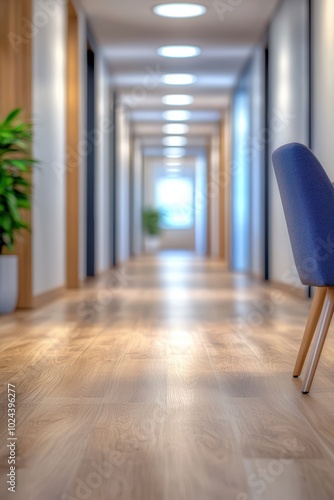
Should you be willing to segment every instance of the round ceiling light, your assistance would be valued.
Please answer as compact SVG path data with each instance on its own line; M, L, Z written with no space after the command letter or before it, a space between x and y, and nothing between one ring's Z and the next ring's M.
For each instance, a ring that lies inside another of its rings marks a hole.
M173 74L168 74L162 75L161 79L162 83L170 85L189 85L194 83L197 79L195 75L189 74L182 74L175 73Z
M176 173L181 171L181 169L179 168L167 168L167 171L171 173Z
M198 4L184 3L170 3L168 4L164 4L156 5L153 9L154 13L159 16L171 18L188 18L197 17L203 15L207 12L207 8L202 5Z
M190 111L184 110L168 110L170 111L166 111L163 113L163 117L165 120L172 121L185 121L190 119L191 115Z
M165 162L165 165L168 167L177 167L181 166L181 162L177 160L169 160Z
M185 156L186 152L187 151L183 148L167 148L165 149L164 150L164 156L168 158L181 158Z
M163 137L162 144L166 146L177 147L184 146L186 145L188 141L187 140L184 136L168 136L164 138Z
M186 134L189 130L189 126L185 124L175 123L171 124L167 124L163 126L163 133L168 134L175 134L173 135L182 134Z
M180 95L174 94L176 95L166 95L162 97L162 103L166 105L188 105L193 103L194 99L191 95L186 95L178 94Z
M190 58L198 56L201 52L200 48L195 46L163 46L165 47L160 47L157 52L160 56L164 57L173 58Z

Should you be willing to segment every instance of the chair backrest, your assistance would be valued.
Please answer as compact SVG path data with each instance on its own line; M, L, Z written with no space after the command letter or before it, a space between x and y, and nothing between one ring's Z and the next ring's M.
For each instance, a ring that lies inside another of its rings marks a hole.
M296 266L301 280L303 284L313 286L334 286L334 189L326 173L318 160L308 147L298 143L293 143L282 146L274 152L272 158L283 206Z

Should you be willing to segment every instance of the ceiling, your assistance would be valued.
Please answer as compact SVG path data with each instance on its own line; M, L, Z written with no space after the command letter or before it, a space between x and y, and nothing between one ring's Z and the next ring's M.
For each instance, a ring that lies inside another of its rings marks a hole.
M157 152L162 139L163 111L169 109L188 109L192 112L188 134L190 147L194 144L205 144L219 123L222 111L228 103L231 89L235 84L242 69L256 44L263 36L279 0L197 0L208 9L206 14L197 18L183 19L174 19L159 17L153 13L154 4L175 2L151 0L80 0L89 20L90 27L97 42L101 47L110 73L110 84L117 88L123 100L130 110L130 116L135 134L142 138L145 146ZM197 57L184 59L166 58L157 55L157 49L165 45L194 45L200 47L202 53ZM178 86L162 84L160 78L163 73L191 73L196 75L197 81L192 85ZM174 107L163 105L160 100L164 94L191 94L194 98L193 103L185 107ZM197 3L195 1L179 0L183 3Z

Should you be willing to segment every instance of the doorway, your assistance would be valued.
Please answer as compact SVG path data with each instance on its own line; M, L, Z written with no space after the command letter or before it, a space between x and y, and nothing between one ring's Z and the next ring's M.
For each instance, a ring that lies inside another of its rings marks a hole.
M95 53L88 44L87 51L87 160L86 183L86 198L87 202L86 223L86 273L87 277L95 276L95 139L95 88Z
M111 211L111 226L110 231L111 235L110 256L110 263L113 268L117 263L116 259L117 249L117 190L116 188L117 184L117 117L117 95L114 91L111 98L112 104L111 115L112 131L110 139L111 151L111 177L110 175L111 183L110 187L111 197L110 195L111 205L110 209Z
M264 228L264 281L270 281L270 264L269 260L270 250L269 246L270 238L269 230L270 226L270 188L269 165L269 149L270 138L268 134L267 135L265 143L264 160ZM264 105L265 113L265 130L270 131L269 122L269 104L270 106L269 97L269 50L267 46L264 51L265 77L265 101Z

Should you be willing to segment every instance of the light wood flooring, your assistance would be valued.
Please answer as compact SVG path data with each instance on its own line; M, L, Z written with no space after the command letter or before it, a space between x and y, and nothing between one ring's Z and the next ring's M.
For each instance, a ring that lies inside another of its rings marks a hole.
M300 394L301 381L292 379L291 374L310 305L308 301L292 297L272 288L249 280L246 276L228 274L222 265L183 254L167 254L158 258L141 258L129 264L124 270L108 274L46 307L32 312L20 312L0 320L0 386L1 390L0 451L0 499L35 500L326 500L334 500L334 332L331 328L310 396ZM6 405L7 383L17 384L17 493L7 493Z

